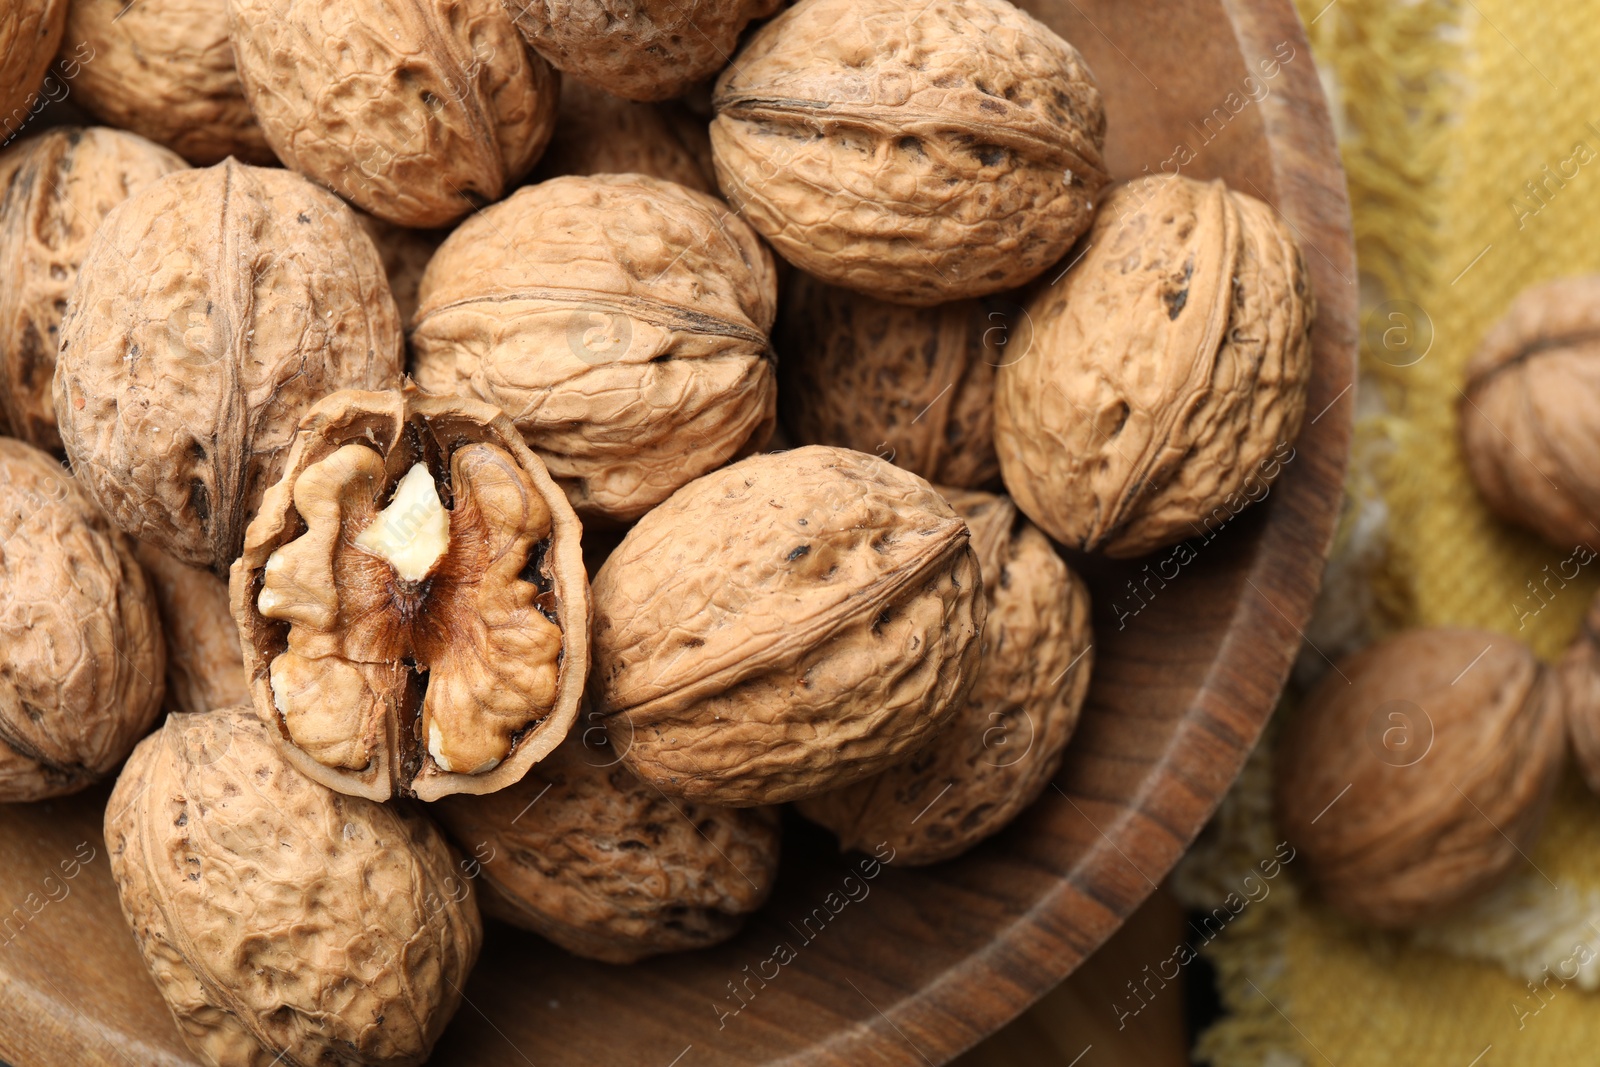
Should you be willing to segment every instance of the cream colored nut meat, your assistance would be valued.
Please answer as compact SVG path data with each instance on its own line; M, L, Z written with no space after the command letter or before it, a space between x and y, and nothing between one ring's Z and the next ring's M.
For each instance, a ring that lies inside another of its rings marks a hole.
M534 173L539 181L556 176L637 173L677 183L701 193L717 194L706 126L680 105L633 102L570 79L563 82L553 136Z
M958 711L973 685L986 606L966 524L926 482L871 455L810 445L786 453L757 455L690 483L638 522L602 566L595 580L594 670L589 694L612 742L633 772L668 795L744 807L793 800L871 776L913 755Z
M68 4L66 0L15 0L0 6L0 141L17 134L40 102L37 94L61 42Z
M637 519L683 484L765 444L775 420L775 373L768 335L776 309L775 274L770 256L753 232L720 201L669 182L632 174L556 178L522 190L465 222L447 239L427 267L410 336L416 382L427 391L474 396L504 409L587 522L616 525Z
M1288 460L1303 416L1311 363L1309 331L1315 313L1308 278L1291 230L1267 204L1215 182L1203 183L1180 177L1151 177L1118 186L1107 195L1080 256L1059 282L1038 292L1027 306L1031 348L996 371L995 438L1004 481L1022 511L1055 539L1073 548L1129 558L1197 535L1207 536L1263 495Z
M390 388L399 385L404 340L378 255L347 205L288 171L245 166L229 160L212 168L175 172L147 186L111 210L88 250L62 328L53 398L63 445L79 476L117 527L188 564L224 573L240 551L246 524L280 470L298 420L319 399L338 388Z
M148 729L161 708L165 653L155 601L127 538L113 529L68 472L47 454L20 442L0 437L0 802L28 801L75 792L113 771Z
M482 859L482 906L489 915L540 934L579 956L626 964L655 954L706 947L732 937L771 891L778 868L779 814L776 808L722 808L669 799L625 769L607 744L586 744L582 731L575 730L555 752L516 784L491 795L447 797L432 810L461 848Z
M227 584L209 571L190 567L145 544L136 545L135 554L149 581L159 608L167 652L166 687L167 707L178 711L199 712L249 703L251 699L244 670L238 630L232 616Z
M70 0L64 39L71 50L85 56L71 82L72 97L110 125L130 130L170 148L195 164L210 165L232 156L243 162L264 165L277 162L246 101L229 38L225 0Z
M278 730L293 763L334 789L372 798L491 791L514 782L563 738L576 712L586 667L587 593L576 518L541 465L498 411L476 401L395 393L339 393L316 405L297 434L282 480L269 491L232 574L232 595L257 709Z
M471 884L441 834L415 808L343 796L302 775L283 758L267 727L245 707L198 714L174 714L132 754L106 807L105 837L121 907L152 977L195 1057L214 1067L266 1067L271 1064L415 1067L424 1062L456 1009L482 941L482 928Z
M387 221L410 227L440 227L504 195L530 170L548 140L553 125L558 89L557 76L543 60L527 51L500 0L227 0L231 40L246 94L270 145L286 165L329 187L361 209Z
M0 151L0 265L7 280L0 288L0 430L48 450L62 449L52 398L52 385L62 317L87 248L105 216L129 194L174 171L187 168L180 157L136 135L105 128L60 127L17 141Z
M868 851L885 841L894 848L897 861L918 866L953 858L1002 829L1037 798L1060 768L1063 751L1077 724L1091 674L1093 641L1087 590L1039 529L1022 519L1008 499L986 493L947 491L948 500L970 526L988 603L981 661L970 697L945 728L913 758L861 782L799 801L800 812L837 833L842 847Z
M1088 226L1107 175L1101 152L1106 128L1101 95L1079 52L1043 24L1004 0L802 0L757 31L717 81L711 137L718 181L727 198L786 260L824 281L888 300L921 306L994 293L1026 283L1059 259Z

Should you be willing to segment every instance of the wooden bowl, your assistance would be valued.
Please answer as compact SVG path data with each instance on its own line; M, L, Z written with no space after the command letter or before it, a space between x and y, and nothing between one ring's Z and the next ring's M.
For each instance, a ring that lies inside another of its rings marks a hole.
M620 968L575 959L532 936L494 925L462 1006L432 1062L453 1065L700 1067L755 1064L924 1066L944 1062L1010 1020L1094 952L1170 870L1228 789L1276 701L1309 614L1339 505L1353 410L1356 286L1347 200L1327 111L1305 36L1288 0L1033 0L1023 4L1083 50L1106 92L1111 169L1123 177L1180 163L1185 175L1221 178L1278 206L1301 239L1319 305L1307 426L1270 498L1227 525L1177 574L1147 559L1094 574L1099 645L1088 707L1055 786L1009 829L957 861L915 871L888 865L866 880L821 832L792 819L778 894L738 939L717 948ZM106 788L63 801L11 807L0 827L0 1054L14 1066L193 1064L121 921L100 832Z

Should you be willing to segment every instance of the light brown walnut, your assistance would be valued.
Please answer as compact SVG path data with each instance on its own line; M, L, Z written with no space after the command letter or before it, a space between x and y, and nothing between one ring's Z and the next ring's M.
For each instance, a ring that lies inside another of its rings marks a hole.
M1560 661L1557 671L1562 713L1575 762L1591 790L1600 795L1600 594L1591 603L1581 631Z
M669 795L737 806L777 803L843 786L903 761L928 742L965 702L976 676L986 605L966 523L927 482L874 457L843 449L809 445L786 453L756 455L690 483L635 524L595 577L591 700L617 750L636 774Z
M777 871L780 834L777 808L732 809L671 800L623 767L600 732L597 744L588 744L576 729L555 752L515 785L490 795L447 797L433 809L448 833L482 863L482 903L486 914L538 933L579 956L626 964L657 954L705 947L732 937L771 891Z
M421 281L428 263L448 233L442 230L416 230L386 222L368 214L357 212L356 217L373 242L383 265L390 290L395 302L402 326L407 328L415 314Z
M1060 281L1039 291L1026 306L1028 337L996 373L995 436L1003 477L1019 508L1050 535L1071 548L1128 558L1198 535L1208 536L1250 502L1264 497L1287 457L1303 416L1311 363L1309 333L1315 310L1306 272L1292 232L1267 204L1214 182L1164 176L1138 179L1109 192L1079 258Z
M637 173L677 183L701 193L717 194L706 124L677 103L646 103L627 100L575 80L564 81L553 135L533 174L539 181L557 176Z
M291 763L329 787L377 800L411 794L429 801L453 792L489 792L517 781L564 738L576 714L587 670L588 608L578 520L543 467L499 411L477 401L412 392L332 394L308 413L293 441L281 480L268 491L232 572L230 590L257 712L276 729Z
M398 385L404 342L378 255L348 206L293 172L245 166L230 160L214 167L176 172L147 186L111 210L86 254L62 328L53 400L65 451L99 505L119 528L184 562L224 573L240 551L246 524L280 471L295 425L314 402L339 387L386 388Z
M36 94L45 78L62 38L68 4L67 0L13 0L0 6L0 142L15 135L21 130L38 104Z
M144 570L159 609L167 653L166 700L168 708L182 712L200 712L250 703L251 698L246 678L237 626L232 616L227 584L209 571L187 566L142 542L134 548L137 559Z
M824 281L892 301L921 306L994 293L1026 283L1059 259L1088 226L1107 176L1102 154L1106 126L1101 95L1079 52L1049 28L1004 0L802 0L757 31L717 81L711 137L718 182L727 198L787 261Z
M212 1067L268 1067L273 1064L413 1067L423 1063L462 999L461 991L481 946L482 930L471 882L460 874L443 836L414 808L347 797L310 780L285 761L266 727L245 707L171 716L131 756L106 807L105 836L121 906L151 975L193 1054Z
M767 335L776 311L775 277L769 252L727 206L707 195L647 176L633 174L556 178L523 190L458 226L428 265L410 338L416 383L428 391L473 396L503 408L564 489L585 522L622 524L638 518L685 483L765 444L775 421L775 367Z
M405 227L439 227L502 197L530 170L548 140L553 124L559 87L557 76L544 61L527 50L499 0L227 0L230 37L247 96L269 144L284 164L327 186L366 212Z

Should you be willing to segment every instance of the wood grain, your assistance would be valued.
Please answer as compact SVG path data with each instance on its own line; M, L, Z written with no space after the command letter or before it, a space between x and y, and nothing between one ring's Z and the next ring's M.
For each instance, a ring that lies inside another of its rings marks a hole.
M721 948L623 968L576 960L529 935L497 927L433 1062L450 1065L702 1067L757 1064L919 1067L945 1062L1015 1017L1104 942L1167 874L1229 787L1276 701L1309 613L1339 506L1352 417L1356 318L1355 266L1343 180L1318 78L1289 0L1029 0L1025 5L1080 47L1097 73L1109 101L1109 160L1119 176L1159 170L1181 144L1193 151L1184 174L1222 177L1276 205L1302 240L1319 303L1307 427L1270 498L1197 547L1197 559L1158 585L1144 569L1162 557L1089 570L1098 610L1097 670L1082 725L1054 787L1013 826L960 860L916 872L885 865L870 880L819 831L791 818L779 893L740 937ZM16 1066L191 1064L120 920L100 839L104 789L60 802L13 807L0 830L0 929L0 1030L0 1055ZM60 866L85 845L96 854L65 882ZM784 966L766 963L780 943L795 956ZM1133 615L1129 581L1149 590ZM1278 60L1270 79L1259 64Z

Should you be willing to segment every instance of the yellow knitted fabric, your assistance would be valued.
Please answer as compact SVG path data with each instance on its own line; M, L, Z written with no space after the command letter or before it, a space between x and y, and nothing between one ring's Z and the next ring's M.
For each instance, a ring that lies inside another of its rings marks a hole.
M1375 485L1388 509L1385 563L1373 580L1384 614L1373 628L1462 624L1514 633L1548 659L1572 638L1600 579L1600 563L1542 600L1529 591L1571 555L1572 547L1549 546L1492 518L1478 499L1460 457L1455 430L1463 368L1483 334L1523 287L1550 278L1600 269L1600 31L1592 0L1296 0L1334 98L1351 194L1364 287L1363 388L1379 391L1384 409L1358 426L1358 467L1351 486ZM1530 866L1465 924L1428 939L1452 949L1425 948L1417 938L1365 932L1279 891L1210 946L1230 1015L1202 1035L1198 1054L1218 1067L1290 1067L1295 1064L1444 1067L1596 1062L1600 1053L1600 997L1558 977L1542 977L1535 990L1507 969L1519 928L1544 923L1553 931L1542 957L1560 969L1564 917L1600 915L1600 802L1573 779L1563 785ZM1232 811L1179 875L1191 901L1227 891L1228 874L1271 852L1272 828L1265 814L1265 749L1228 803ZM1582 938L1600 955L1600 928L1579 923Z

